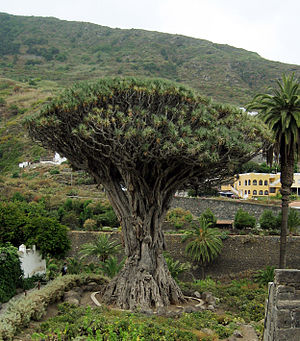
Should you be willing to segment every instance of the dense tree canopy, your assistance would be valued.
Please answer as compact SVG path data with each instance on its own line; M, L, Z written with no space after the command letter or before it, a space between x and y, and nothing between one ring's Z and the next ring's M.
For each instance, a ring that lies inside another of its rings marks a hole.
M76 167L86 170L93 175L98 183L102 183L117 215L121 222L126 252L128 259L118 278L110 283L106 299L124 308L134 308L138 306L157 306L182 301L183 297L176 283L169 275L162 253L164 245L161 223L169 206L175 191L194 177L204 184L208 180L218 179L234 174L238 165L247 161L260 150L269 134L265 126L239 109L212 103L207 99L187 88L160 80L110 79L104 79L92 84L85 83L73 86L44 107L40 114L30 119L27 123L30 135L44 145L66 157Z

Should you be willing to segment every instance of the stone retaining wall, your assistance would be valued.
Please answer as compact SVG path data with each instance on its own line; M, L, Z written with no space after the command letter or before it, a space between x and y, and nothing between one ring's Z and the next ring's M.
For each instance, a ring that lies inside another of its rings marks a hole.
M207 198L194 198L178 197L174 197L172 204L171 203L172 208L180 207L184 209L189 210L196 216L200 216L207 208L210 208L214 214L218 219L233 220L235 216L236 211L240 208L248 212L252 215L258 220L264 210L268 209L273 211L277 215L281 209L280 204L277 206L264 204L254 203L248 203L241 201L237 200L233 200L227 199L227 200Z
M266 312L264 336L263 341L300 341L300 270L281 270L275 270L275 278L274 283L269 283L269 297L266 306Z
M279 236L262 236L240 235L230 236L223 242L223 250L217 260L206 269L206 274L212 277L224 277L234 278L234 275L247 271L254 271L265 268L267 266L277 266L279 261ZM167 252L176 260L183 262L191 261L185 254L185 243L181 243L181 235L165 234ZM300 237L288 237L287 244L287 266L290 268L300 268ZM90 232L74 231L70 233L72 247L69 256L77 256L82 244L93 241L100 232ZM191 281L192 277L200 278L200 269L196 268L191 275L184 278ZM112 237L120 240L119 233L115 232Z

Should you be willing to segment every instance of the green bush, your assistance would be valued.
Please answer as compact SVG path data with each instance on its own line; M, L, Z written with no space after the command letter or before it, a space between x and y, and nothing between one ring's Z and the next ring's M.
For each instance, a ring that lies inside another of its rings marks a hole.
M169 210L166 215L166 220L172 224L178 229L183 227L185 224L190 223L192 222L193 218L193 217L190 211L189 210L185 210L181 208L174 208L170 210Z
M270 210L264 210L259 220L260 226L263 229L271 229L273 230L278 228L278 217L274 215L274 213Z
M256 225L256 221L255 217L251 215L247 212L240 208L241 209L238 209L235 215L234 223L234 227L238 229L250 228L254 228Z
M176 261L169 255L165 255L164 257L171 275L177 282L178 280L179 275L191 269L191 264L189 263L180 263L177 259Z
M269 282L273 282L274 280L274 275L275 267L273 266L267 266L266 269L260 270L258 270L254 276L254 281L262 285L268 285Z
M31 245L35 244L44 256L49 254L58 258L63 258L66 254L70 247L70 241L67 234L68 230L66 226L62 225L55 219L48 217L42 217L40 216L31 218L25 228L25 237L27 245Z
M45 315L47 306L52 303L59 301L63 296L65 290L68 290L75 286L86 284L92 281L95 281L100 284L106 284L106 280L102 276L89 274L83 275L71 275L61 276L40 289L38 295L34 292L30 293L26 296L23 296L19 299L11 303L5 313L0 316L0 340L13 340L15 334L23 328L26 328L32 320L37 321L41 319Z
M205 210L201 215L201 217L205 218L206 222L211 224L210 227L215 227L217 222L217 219L211 210L209 208Z
M14 202L0 202L0 243L9 242L18 247L19 245L24 244L28 246L35 244L39 250L41 250L44 255L49 253L49 254L54 256L63 257L70 247L70 242L67 235L67 227L62 225L54 218L47 216L47 212L42 202L38 203L33 202L29 203L22 201L16 201Z
M55 168L52 169L48 172L52 175L59 174L60 173L59 169Z
M1 273L0 280L0 302L5 302L15 295L16 289L22 282L21 278L23 274L21 269L20 262L18 255L18 249L9 244L4 244L6 245L0 246L0 275Z

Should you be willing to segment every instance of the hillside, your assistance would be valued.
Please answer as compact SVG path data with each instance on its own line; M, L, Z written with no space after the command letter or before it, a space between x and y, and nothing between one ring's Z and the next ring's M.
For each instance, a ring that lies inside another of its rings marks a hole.
M64 85L83 79L90 79L113 75L129 75L165 78L186 84L219 101L243 105L255 94L271 84L284 73L294 72L300 76L300 66L286 64L265 60L255 53L225 45L217 44L204 40L169 34L134 29L128 30L111 28L88 23L63 21L55 18L17 16L0 13L0 61L1 71L0 75L22 81L26 79L37 78L52 80Z
M38 111L44 102L55 95L60 89L78 80L93 79L105 76L133 76L165 78L188 85L219 101L243 105L255 94L270 85L285 72L293 72L300 77L300 66L286 64L265 60L255 53L225 45L215 44L209 41L176 35L132 29L128 30L115 29L88 23L63 21L55 18L25 17L0 13L0 173L5 174L13 174L18 171L18 163L25 161L33 161L49 156L49 152L31 142L23 126L23 121L26 116Z

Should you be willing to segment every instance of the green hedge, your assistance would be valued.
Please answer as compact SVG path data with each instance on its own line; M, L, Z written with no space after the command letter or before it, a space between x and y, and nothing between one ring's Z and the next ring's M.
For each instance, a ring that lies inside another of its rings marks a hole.
M95 281L100 284L106 284L107 280L103 277L99 275L86 274L84 275L71 275L61 276L54 280L38 291L36 290L11 303L6 312L0 316L0 340L13 340L15 335L23 329L27 327L32 320L38 321L45 315L48 305L57 301L61 300L64 294L64 291L68 290L75 286L79 286L87 283L91 281Z
M5 302L15 295L17 287L21 285L22 277L23 273L21 269L20 262L17 251L19 250L11 245L6 245L4 246L0 246L0 275L1 273L0 280L0 302Z

